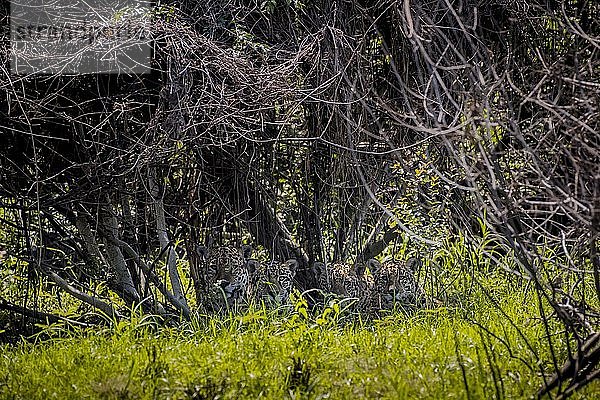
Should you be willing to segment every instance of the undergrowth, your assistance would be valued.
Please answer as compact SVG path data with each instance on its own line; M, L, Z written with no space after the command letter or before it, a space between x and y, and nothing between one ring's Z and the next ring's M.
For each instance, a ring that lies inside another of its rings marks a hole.
M67 399L98 398L102 399L155 398L191 399L278 398L394 398L521 398L533 396L543 381L541 375L553 371L544 325L537 318L536 299L532 293L523 289L504 294L500 303L479 299L477 309L466 312L461 308L439 307L410 314L396 313L371 321L347 317L336 302L315 315L306 311L304 302L297 300L295 309L287 311L256 308L243 314L218 317L198 317L182 326L171 328L158 327L152 319L139 316L103 329L62 329L50 326L54 339L36 343L26 342L0 347L0 397L18 399ZM593 384L577 395L582 399L600 389L599 384Z
M425 262L420 272L420 279L431 301L424 310L398 310L368 320L355 313L350 303L333 301L312 310L302 295L294 293L290 307L273 310L255 307L243 313L218 316L195 315L191 321L168 328L152 317L132 309L129 321L108 321L104 326L90 329L57 324L43 327L37 336L0 347L0 398L13 399L164 399L306 398L311 399L384 398L393 399L431 398L484 399L531 398L568 355L564 327L553 315L548 303L528 284L511 277L511 254L494 263L488 255L497 248L485 235L480 248L470 249L461 240L448 244ZM593 382L573 398L595 398L600 391L600 383Z

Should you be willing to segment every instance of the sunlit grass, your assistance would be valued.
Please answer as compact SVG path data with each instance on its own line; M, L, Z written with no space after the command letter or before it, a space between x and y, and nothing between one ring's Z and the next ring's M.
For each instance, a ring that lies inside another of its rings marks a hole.
M168 328L133 309L130 321L112 321L109 327L88 329L52 325L41 332L36 340L0 347L0 398L31 399L74 399L89 398L112 399L143 398L205 399L272 398L347 399L351 398L430 399L457 398L463 399L526 398L534 396L543 383L543 375L550 376L557 366L553 362L551 343L557 363L564 362L566 345L562 325L551 316L544 324L540 310L550 315L551 310L528 284L511 276L510 254L501 260L508 268L501 268L485 255L495 245L483 240L480 248L467 248L461 240L449 244L427 261L420 274L426 291L434 298L428 309L407 313L401 310L370 321L350 312L347 303L332 303L310 311L307 303L296 293L293 298L294 307L272 311L257 307L242 314L215 317L197 316L191 321ZM593 398L600 390L600 384L593 383L574 398Z
M62 332L59 338L37 344L25 343L1 347L0 352L0 397L5 398L35 399L40 398L78 399L83 398L337 398L521 398L533 395L541 383L541 370L549 373L552 369L544 326L532 316L536 315L536 299L525 290L516 290L498 305L482 301L474 312L466 313L460 309L436 308L409 315L395 314L373 321L349 321L336 310L308 316L300 310L283 314L258 308L243 315L217 318L200 318L177 328L158 328L148 319L139 318L101 330ZM600 387L593 384L579 395L583 398Z

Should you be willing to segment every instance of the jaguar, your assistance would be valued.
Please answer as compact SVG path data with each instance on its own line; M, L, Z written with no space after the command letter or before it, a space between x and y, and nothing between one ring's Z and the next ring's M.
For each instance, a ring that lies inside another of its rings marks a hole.
M239 247L231 246L222 246L207 248L203 246L199 246L197 251L200 256L203 276L205 301L210 303L206 305L211 309L218 309L225 305L229 306L247 299L250 280L250 275L248 259L251 253L251 246L243 246Z
M335 263L327 265L321 262L315 262L313 265L313 271L317 280L318 285L321 290L326 293L332 293L343 297L363 299L369 291L370 282L368 278L365 274L367 264L363 263L356 263L353 265L342 263Z
M369 269L372 275L373 279L372 287L370 291L370 306L372 310L387 310L392 309L397 306L406 307L418 307L424 304L424 293L417 281L415 276L419 263L416 258L411 258L405 263L393 261L382 263L376 260L370 260Z
M266 304L275 305L288 304L293 287L293 283L298 267L298 261L293 258L282 263L275 261L269 263L263 264L255 260L249 260L249 270L251 271L250 298L258 302L264 301Z

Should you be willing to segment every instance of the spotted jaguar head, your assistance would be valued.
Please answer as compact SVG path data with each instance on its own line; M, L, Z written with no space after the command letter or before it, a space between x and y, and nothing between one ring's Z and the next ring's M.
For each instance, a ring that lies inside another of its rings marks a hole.
M247 247L219 246L210 248L199 247L198 250L203 268L205 286L209 301L214 301L214 298L224 298L229 306L235 302L246 298L250 277L250 266L247 259L250 255L251 249Z
M273 262L265 264L261 264L253 260L249 261L251 272L251 281L253 296L256 301L266 301L270 303L285 304L289 300L289 296L293 288L293 281L295 277L298 266L298 262L294 259L290 259L283 263L277 262Z
M380 309L392 309L396 305L416 305L421 299L422 293L415 276L418 263L416 259L411 259L405 263L395 262L387 262L382 264L376 260L368 260L367 265L373 276L372 299L374 302L374 306Z

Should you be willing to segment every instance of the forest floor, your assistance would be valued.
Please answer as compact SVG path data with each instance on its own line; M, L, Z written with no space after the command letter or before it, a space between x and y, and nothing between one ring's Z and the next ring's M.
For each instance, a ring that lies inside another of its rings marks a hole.
M395 399L430 398L492 399L533 397L543 383L542 373L550 375L554 368L548 336L557 333L540 320L535 292L524 287L517 289L492 291L473 296L459 307L437 307L408 314L400 312L372 321L361 320L342 311L335 305L309 313L301 301L288 312L259 309L242 314L219 317L200 317L175 328L160 328L147 317L140 317L105 328L69 330L59 326L46 327L42 336L53 338L27 341L0 346L0 398L23 399L129 399L180 399L297 398L320 399L384 398ZM600 391L600 382L594 382L573 398L594 398ZM559 364L566 355L555 354ZM554 343L561 340L561 334L557 334Z

